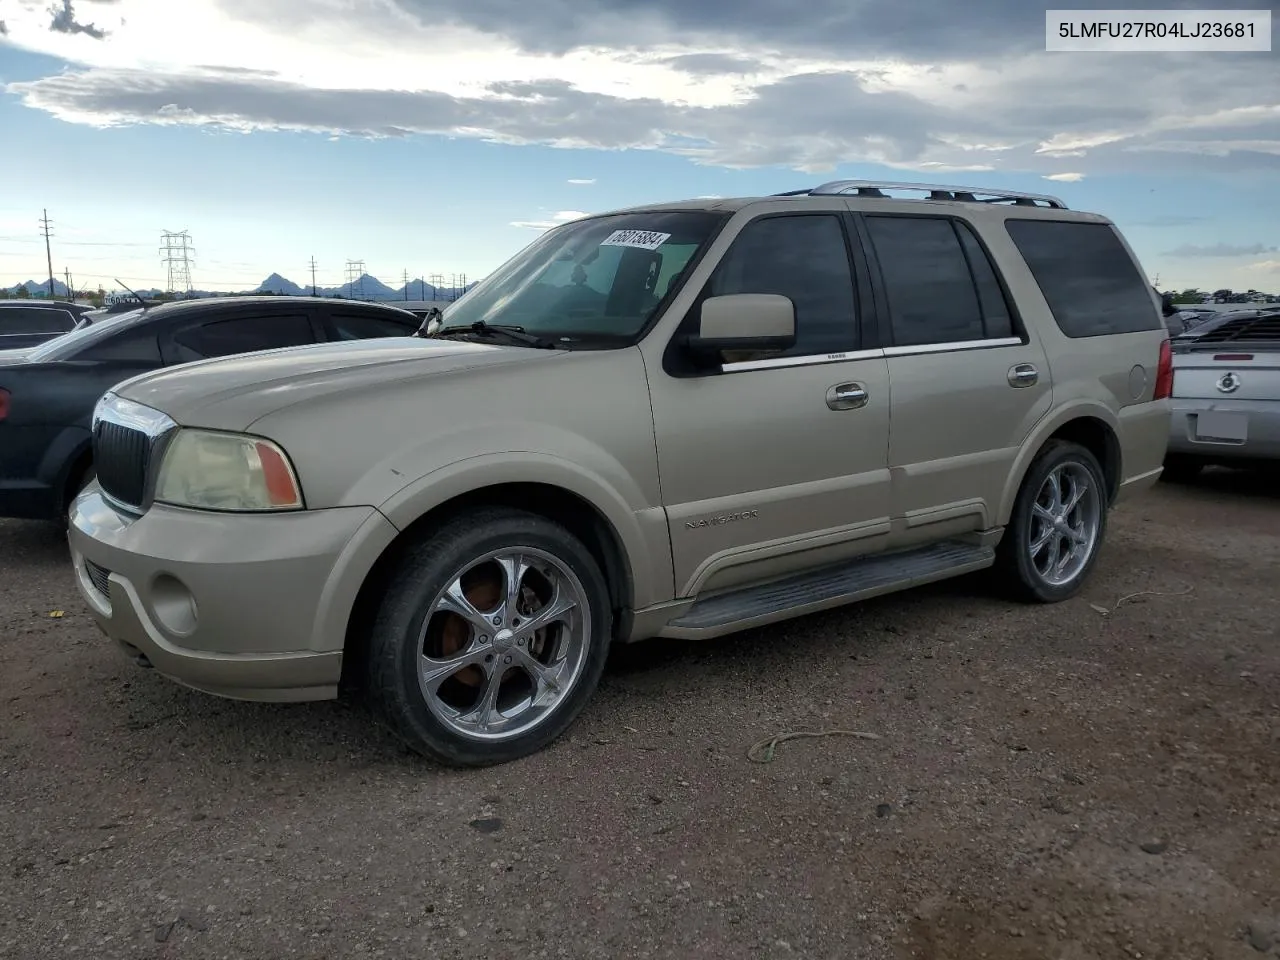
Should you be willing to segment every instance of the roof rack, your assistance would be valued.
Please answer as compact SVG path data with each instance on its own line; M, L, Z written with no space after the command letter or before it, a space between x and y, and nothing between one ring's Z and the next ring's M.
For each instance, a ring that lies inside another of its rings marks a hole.
M1021 206L1038 206L1042 204L1051 208L1068 209L1061 199L1051 195L963 186L847 179L831 181L807 190L788 191L773 196L827 196L853 194L861 197L886 198L885 190L903 190L928 193L927 200L989 203L1011 203Z

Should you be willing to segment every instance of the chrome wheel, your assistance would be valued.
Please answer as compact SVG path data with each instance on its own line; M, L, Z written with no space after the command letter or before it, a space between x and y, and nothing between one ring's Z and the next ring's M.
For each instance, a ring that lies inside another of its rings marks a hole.
M1029 559L1037 574L1048 584L1055 586L1065 585L1077 578L1087 566L1097 546L1102 514L1100 492L1089 469L1081 463L1065 462L1052 469L1042 485L1032 506L1028 544Z
M584 586L570 568L551 554L531 547L512 547L482 556L451 577L447 587L435 597L418 639L419 685L431 714L450 730L472 740L495 741L521 736L546 721L569 695L584 670L591 644L591 611Z

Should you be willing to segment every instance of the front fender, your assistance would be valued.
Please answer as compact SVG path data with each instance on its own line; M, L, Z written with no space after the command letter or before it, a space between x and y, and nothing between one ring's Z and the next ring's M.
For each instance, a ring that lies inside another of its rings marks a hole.
M477 455L442 466L409 483L381 503L378 508L401 531L428 512L457 497L499 484L532 483L556 487L575 495L591 505L611 527L621 547L632 577L633 607L637 609L673 598L674 582L665 510L660 506L637 506L645 501L633 482L622 489L583 464L542 452L513 450L498 454Z
M1033 459L1051 436L1070 421L1085 418L1092 418L1100 421L1108 427L1114 436L1119 434L1119 421L1113 409L1098 401L1089 399L1081 399L1065 404L1040 421L1024 442L1015 460L1004 487L996 520L997 525L1006 526L1009 522L1020 487Z

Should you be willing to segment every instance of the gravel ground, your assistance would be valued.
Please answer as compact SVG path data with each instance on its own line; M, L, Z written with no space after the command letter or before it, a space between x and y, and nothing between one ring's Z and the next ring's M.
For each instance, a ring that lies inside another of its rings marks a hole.
M974 581L957 581L701 646L662 642L621 651L572 734L530 760L478 772L441 771L409 755L350 704L258 705L223 701L185 690L125 660L94 629L76 596L61 537L42 525L0 522L0 957L15 958L643 957L1068 960L1280 957L1280 481L1213 470L1191 487L1165 485L1116 511L1102 562L1083 597L1052 607L1019 607L989 598ZM746 759L753 741L795 728L871 731L879 741L837 736L782 743L769 764Z

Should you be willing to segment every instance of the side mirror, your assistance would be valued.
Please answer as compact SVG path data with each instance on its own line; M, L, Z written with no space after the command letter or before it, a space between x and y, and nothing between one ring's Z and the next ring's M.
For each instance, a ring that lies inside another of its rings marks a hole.
M773 352L787 350L795 344L795 312L793 302L787 297L774 294L734 294L707 298L701 308L699 332L686 341L689 348L698 358L717 363L726 351Z

